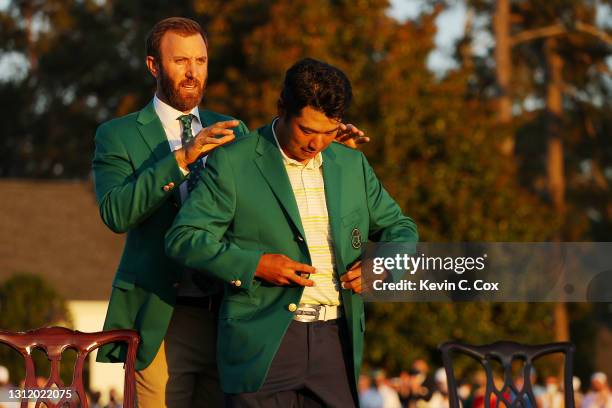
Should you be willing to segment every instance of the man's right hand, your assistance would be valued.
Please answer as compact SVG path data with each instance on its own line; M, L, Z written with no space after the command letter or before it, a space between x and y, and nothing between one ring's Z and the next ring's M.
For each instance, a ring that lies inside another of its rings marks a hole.
M207 155L214 149L230 142L235 138L232 128L237 127L241 123L237 120L230 120L228 121L218 122L201 130L194 138L194 139L173 153L179 166L185 170L188 170L188 165L194 162L201 157Z
M316 273L316 269L310 265L299 263L282 254L265 254L261 257L255 272L255 276L274 285L282 286L292 284L296 284L302 286L313 286L314 282L306 278L299 276L298 273Z

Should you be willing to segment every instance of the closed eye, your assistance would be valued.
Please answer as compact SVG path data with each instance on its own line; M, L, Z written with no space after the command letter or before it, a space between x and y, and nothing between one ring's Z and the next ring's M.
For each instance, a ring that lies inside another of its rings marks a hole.
M301 131L305 134L325 134L327 135L332 134L337 132L339 128L332 129L328 131L319 131L305 127L301 125L298 125Z

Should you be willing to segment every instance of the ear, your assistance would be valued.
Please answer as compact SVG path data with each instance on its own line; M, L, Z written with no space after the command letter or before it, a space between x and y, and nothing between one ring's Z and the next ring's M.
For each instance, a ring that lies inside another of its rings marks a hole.
M154 57L152 56L147 56L146 59L146 64L149 71L153 77L157 79L159 74L159 68L157 63Z

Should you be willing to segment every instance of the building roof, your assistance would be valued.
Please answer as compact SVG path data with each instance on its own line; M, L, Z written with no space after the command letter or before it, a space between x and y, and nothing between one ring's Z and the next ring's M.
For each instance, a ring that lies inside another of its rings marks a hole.
M81 181L51 181L0 179L0 190L2 198L0 202L0 281L4 281L15 273L27 273L41 275L65 298L71 300L107 300L110 294L111 284L124 242L124 236L115 234L104 225L100 218L91 182Z

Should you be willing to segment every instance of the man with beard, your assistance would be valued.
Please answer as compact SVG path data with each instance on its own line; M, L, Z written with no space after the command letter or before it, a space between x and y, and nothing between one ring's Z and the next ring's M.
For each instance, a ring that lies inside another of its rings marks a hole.
M141 339L137 357L136 393L139 407L179 407L220 406L223 396L219 387L216 363L216 315L220 302L219 284L182 267L164 255L164 236L204 166L205 156L215 148L249 132L243 123L230 117L199 108L207 78L208 56L206 35L196 21L175 17L159 21L146 38L146 65L158 84L152 101L142 110L102 124L96 132L96 149L93 165L97 200L103 221L113 231L127 234L124 251L114 281L104 329L132 328L139 331ZM124 362L126 350L121 344L99 349L98 362ZM350 125L342 125L341 140L349 145L369 140L359 130Z
M163 238L203 164L206 153L248 132L243 123L230 117L199 108L207 78L207 38L197 22L182 18L169 18L156 23L146 39L146 64L157 85L154 99L142 110L102 124L97 131L95 140L96 148L93 164L97 200L102 220L114 232L127 234L124 250L114 281L104 329L134 328L140 332L141 341L137 357L136 392L139 407L193 407L208 401L209 406L219 406L222 396L219 390L215 357L216 325L215 313L219 303L218 291L214 283L197 281L195 275L164 256ZM97 361L110 362L124 361L126 351L122 344L100 348Z

